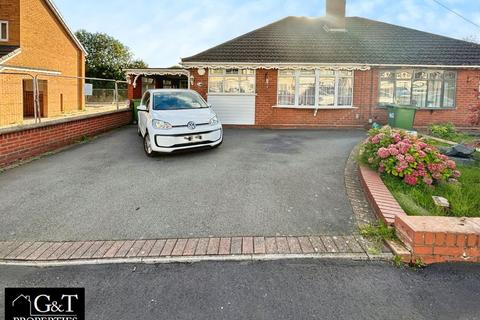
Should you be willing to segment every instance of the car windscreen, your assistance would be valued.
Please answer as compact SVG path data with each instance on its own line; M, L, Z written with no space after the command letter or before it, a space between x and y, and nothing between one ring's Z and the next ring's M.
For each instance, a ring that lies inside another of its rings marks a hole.
M153 110L172 110L191 109L208 108L208 106L199 96L194 93L190 92L164 92L160 93L153 93Z

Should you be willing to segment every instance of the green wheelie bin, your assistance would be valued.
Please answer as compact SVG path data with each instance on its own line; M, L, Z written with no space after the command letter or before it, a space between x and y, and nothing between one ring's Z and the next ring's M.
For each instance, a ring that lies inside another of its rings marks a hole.
M417 108L412 106L406 105L387 105L388 113L388 125L393 128L398 128L408 130L412 130L414 122L416 112Z
M141 99L132 99L131 101L132 105L133 115L133 119L134 123L138 123L138 112L137 108L140 104L141 103Z

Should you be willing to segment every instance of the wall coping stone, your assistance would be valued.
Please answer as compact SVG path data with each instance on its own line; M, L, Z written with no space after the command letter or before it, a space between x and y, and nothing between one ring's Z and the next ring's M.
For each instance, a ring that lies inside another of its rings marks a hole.
M33 124L22 125L0 129L0 135L2 135L24 131L62 124L77 121L103 116L116 113L128 112L132 112L132 108L125 108L117 110L112 110L101 112L75 116L62 118Z

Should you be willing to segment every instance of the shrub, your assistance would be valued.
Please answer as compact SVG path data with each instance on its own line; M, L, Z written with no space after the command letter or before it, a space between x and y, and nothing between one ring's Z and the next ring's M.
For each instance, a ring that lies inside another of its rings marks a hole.
M380 172L397 177L409 185L425 184L430 185L453 178L460 177L460 172L456 170L456 164L446 156L442 154L434 147L426 143L421 139L415 136L407 134L404 130L391 129L387 126L380 129L371 129L369 132L369 137L362 146L361 160Z
M456 136L457 132L455 126L451 123L447 123L445 124L435 124L430 126L429 129L432 135L443 139L451 139Z
M469 109L470 112L469 117L469 121L472 126L476 126L480 125L480 103L479 103L476 105L470 106Z

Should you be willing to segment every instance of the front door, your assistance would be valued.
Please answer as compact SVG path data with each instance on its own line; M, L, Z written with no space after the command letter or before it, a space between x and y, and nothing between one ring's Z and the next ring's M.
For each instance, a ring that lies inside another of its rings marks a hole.
M23 80L23 114L24 118L31 118L35 116L34 103L33 80ZM41 79L39 87L39 90L40 117L46 117L45 106L45 100L46 80L44 84Z

